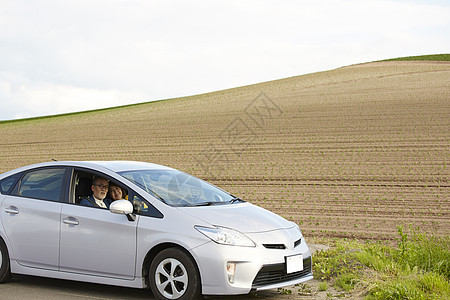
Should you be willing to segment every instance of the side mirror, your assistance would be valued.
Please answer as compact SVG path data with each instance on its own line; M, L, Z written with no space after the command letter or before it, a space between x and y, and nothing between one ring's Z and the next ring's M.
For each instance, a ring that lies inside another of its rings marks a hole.
M133 206L131 202L127 200L118 200L113 202L112 202L110 206L110 210L112 213L123 214L128 215L133 213Z

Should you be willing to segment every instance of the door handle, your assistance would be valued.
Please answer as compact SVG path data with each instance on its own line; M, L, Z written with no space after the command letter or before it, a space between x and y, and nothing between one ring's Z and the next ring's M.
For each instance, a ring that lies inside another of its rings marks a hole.
M11 206L5 209L6 214L7 213L12 214L17 214L19 213L19 209L18 208L14 206Z
M76 218L70 217L66 218L64 218L63 221L63 223L70 225L79 225L79 221Z

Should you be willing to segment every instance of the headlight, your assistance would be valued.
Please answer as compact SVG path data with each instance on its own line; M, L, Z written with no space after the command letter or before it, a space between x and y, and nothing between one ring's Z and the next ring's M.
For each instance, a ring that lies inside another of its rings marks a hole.
M219 244L236 246L251 247L256 247L253 241L245 235L235 230L230 229L222 227L214 227L212 228L200 226L194 226L197 230L209 238L213 241Z

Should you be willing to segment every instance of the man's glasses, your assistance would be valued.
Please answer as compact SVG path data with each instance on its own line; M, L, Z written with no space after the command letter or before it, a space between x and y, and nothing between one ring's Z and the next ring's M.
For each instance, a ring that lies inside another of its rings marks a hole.
M109 185L98 184L94 184L92 185L97 186L102 190L108 190L109 186Z

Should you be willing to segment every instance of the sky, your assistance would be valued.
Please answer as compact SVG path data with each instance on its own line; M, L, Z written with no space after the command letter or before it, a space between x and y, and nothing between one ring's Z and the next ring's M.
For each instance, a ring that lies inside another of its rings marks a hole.
M192 95L337 68L353 64L398 57L431 54L450 53L450 1L390 0L319 0L313 1L293 0L229 0L225 1L201 0L196 1L144 0L0 0L0 121L81 111Z

